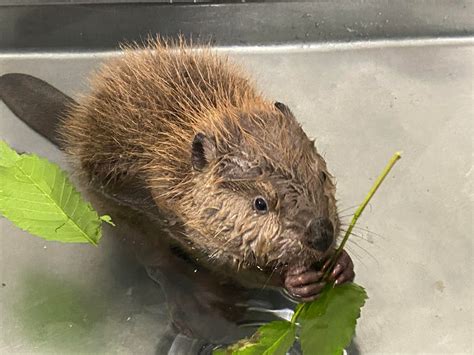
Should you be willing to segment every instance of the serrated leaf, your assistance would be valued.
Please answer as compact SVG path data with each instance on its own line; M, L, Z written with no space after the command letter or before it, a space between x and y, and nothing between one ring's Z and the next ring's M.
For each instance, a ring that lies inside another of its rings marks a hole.
M7 167L15 164L16 161L20 159L20 155L14 150L9 147L4 141L0 141L0 166Z
M223 354L242 355L285 355L294 342L295 338L295 325L286 321L273 321L259 328L258 330L250 339L242 340L227 349L214 351L215 355Z
M84 201L79 193L69 181L65 173L56 165L35 155L20 155L15 158L7 144L1 144L2 160L5 164L0 167L0 213L19 227L33 234L48 240L53 240L62 242L81 243L87 242L96 245L101 237L101 220L91 205Z
M354 334L357 320L360 316L360 310L365 303L367 295L364 289L359 285L352 283L348 283L335 287L329 285L325 288L318 299L310 303L305 304L299 313L297 320L301 326L300 338L303 354L307 355L311 354L328 355L341 354L346 346L348 346Z

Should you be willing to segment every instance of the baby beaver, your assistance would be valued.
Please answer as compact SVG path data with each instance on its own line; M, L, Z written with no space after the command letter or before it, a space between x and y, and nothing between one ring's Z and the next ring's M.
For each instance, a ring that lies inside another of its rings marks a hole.
M55 110L63 115L58 130L58 140L26 116L21 118L62 147L87 183L122 203L146 214L165 227L171 237L191 258L248 286L282 286L296 299L306 301L314 299L323 288L321 267L333 252L340 225L335 200L335 186L324 161L287 106L265 99L238 67L205 47L192 47L182 41L175 43L153 39L145 47L131 46L124 48L124 55L109 61L92 77L90 93L75 102L40 80L25 75L7 74L1 78L2 99L12 108L11 87L26 86L38 87L47 97L57 96ZM353 264L348 254L343 252L330 276L339 284L354 279Z

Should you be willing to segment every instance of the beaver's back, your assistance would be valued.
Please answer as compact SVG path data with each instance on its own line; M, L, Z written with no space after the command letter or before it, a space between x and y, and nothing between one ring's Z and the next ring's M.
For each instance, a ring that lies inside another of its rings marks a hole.
M163 179L171 184L182 181L189 172L190 165L189 148L193 136L198 132L212 130L224 116L232 116L234 110L258 109L267 105L246 77L224 57L217 56L205 48L192 49L183 44L169 44L162 41L152 41L144 48L126 48L124 55L105 64L91 79L91 92L72 107L60 130L67 151L80 165L80 170L100 181L114 181L143 174L150 164L162 166ZM161 178L155 175L154 179Z

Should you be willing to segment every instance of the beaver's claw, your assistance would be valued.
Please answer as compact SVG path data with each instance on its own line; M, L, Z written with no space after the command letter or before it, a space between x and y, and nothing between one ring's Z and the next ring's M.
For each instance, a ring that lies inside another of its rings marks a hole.
M347 282L353 282L355 275L354 269L354 265L352 260L348 253L344 250L342 250L341 254L340 254L334 267L328 279L332 281L334 280L336 285L338 285Z
M289 292L291 296L303 302L309 302L317 298L319 294L325 286L326 282L321 281L324 271L317 271L305 268L297 268L289 271L285 276L284 283L285 289ZM343 283L353 281L355 276L353 263L351 258L348 253L343 250L339 256L335 265L329 277L329 281L335 281L336 286ZM327 262L325 267L329 267L329 262Z

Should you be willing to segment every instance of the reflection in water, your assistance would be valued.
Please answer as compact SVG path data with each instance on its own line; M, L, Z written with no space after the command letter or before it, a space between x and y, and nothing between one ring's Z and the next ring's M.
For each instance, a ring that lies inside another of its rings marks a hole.
M37 344L41 349L48 350L62 351L66 352L71 349L80 349L85 352L95 352L105 349L103 331L104 333L103 321L106 316L107 306L104 299L100 297L92 290L82 287L76 282L53 275L33 271L27 274L21 282L23 286L22 291L13 307L14 314L22 326L21 330L24 337L31 343Z
M113 205L99 196L93 196L94 204L100 211L99 205L106 206L102 209L110 214L117 225L113 230L113 236L123 250L133 251L140 264L144 266L150 278L160 286L166 298L170 321L165 336L160 338L156 354L176 353L206 353L216 345L229 344L252 334L259 325L272 320L291 317L294 304L277 291L269 289L261 289L249 290L239 285L230 278L215 274L192 260L175 244L169 241L165 231L155 224L148 218L125 207Z
M24 339L40 352L76 353L80 352L93 354L104 353L119 346L124 353L150 353L141 348L142 342L156 344L155 354L210 354L215 346L229 344L252 334L263 323L280 318L290 319L294 305L279 292L269 289L245 289L231 279L216 275L190 260L177 246L169 244L165 234L145 217L125 208L111 205L109 201L102 201L96 196L92 199L95 207L111 214L118 227L106 227L100 250L107 255L98 262L103 273L92 278L93 282L70 274L34 270L26 274L18 281L22 286L12 310L14 317L18 320ZM109 326L123 321L123 326ZM296 346L292 354L300 353ZM350 354L357 352L354 347ZM157 320L150 323L150 318Z

